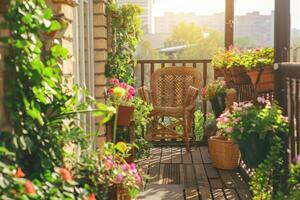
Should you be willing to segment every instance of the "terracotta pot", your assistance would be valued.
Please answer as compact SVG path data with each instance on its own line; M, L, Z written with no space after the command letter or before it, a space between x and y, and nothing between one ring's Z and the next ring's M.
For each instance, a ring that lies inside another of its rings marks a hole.
M233 142L228 140L226 137L218 136L213 136L208 139L208 146L213 166L217 168L228 170L234 169L238 167L239 166L240 156L238 145L233 143Z
M253 85L256 90L256 92L260 93L274 91L274 71L273 67L269 66L263 68L262 69L250 71L248 72L247 73L250 78Z
M119 106L118 108L118 112L117 125L124 126L129 126L133 118L134 111L135 107L133 106Z
M231 76L232 80L234 83L235 84L241 85L242 84L251 84L251 81L248 75L247 76L247 71L242 67L233 67L229 69Z

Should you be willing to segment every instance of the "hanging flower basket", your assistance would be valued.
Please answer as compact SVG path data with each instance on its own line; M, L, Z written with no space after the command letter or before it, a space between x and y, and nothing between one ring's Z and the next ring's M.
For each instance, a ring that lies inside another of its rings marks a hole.
M225 97L226 95L224 94L222 95L218 95L214 97L211 99L210 100L210 101L212 108L214 114L217 119L221 114L222 114L226 107L225 101Z
M213 166L217 168L222 169L229 170L237 168L239 165L240 158L240 154L239 149L237 144L235 144L227 138L222 136L213 136L209 138L208 143L209 151L212 161Z
M274 89L274 71L273 67L269 66L256 70L246 72L250 78L253 85L256 90L256 92L260 93L273 91Z
M247 84L251 84L251 81L248 75L247 76L247 71L242 67L238 67L236 66L231 68L230 67L229 71L231 75L231 78L234 84L241 85Z
M271 143L272 139L272 134L268 134L263 138L259 138L262 136L258 133L255 133L247 135L240 140L238 142L239 148L241 153L242 159L249 168L256 168L259 164L263 162L270 150Z
M120 106L119 105L118 110L117 125L124 126L129 126L132 120L133 120L133 116L135 107L133 106Z

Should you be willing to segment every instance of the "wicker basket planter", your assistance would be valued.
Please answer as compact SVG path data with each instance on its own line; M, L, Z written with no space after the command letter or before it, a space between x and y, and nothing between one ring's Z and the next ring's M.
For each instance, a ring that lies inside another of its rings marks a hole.
M270 66L269 66L262 68L262 69L250 71L248 72L247 73L250 78L253 85L256 91L256 92L260 93L269 92L274 90L274 69Z
M251 81L248 75L247 76L247 71L242 67L233 67L229 69L233 83L238 85L251 84Z
M213 136L209 138L208 143L209 152L211 157L212 163L214 167L221 169L229 170L237 168L239 165L240 158L240 154L238 146L231 141L227 140L227 138L226 137L218 136Z
M134 111L135 107L133 106L119 106L118 108L118 112L117 125L124 126L129 126L133 118Z

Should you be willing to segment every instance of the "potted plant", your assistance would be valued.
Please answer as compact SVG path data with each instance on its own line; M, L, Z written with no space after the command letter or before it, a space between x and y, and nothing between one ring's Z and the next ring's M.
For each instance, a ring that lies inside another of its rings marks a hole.
M223 75L227 84L227 85L236 84L249 84L250 80L247 74L245 69L241 66L241 62L242 52L238 49L234 47L230 47L229 49L219 49L215 54L212 59L212 65L214 68L216 73L218 74L223 73Z
M216 118L220 116L220 114L225 110L226 104L225 106L226 87L226 83L223 81L215 80L215 81L209 84L201 90L203 98L206 100L209 100L212 106L212 108Z
M217 120L217 125L219 129L225 136L229 138L234 142L239 145L240 152L243 160L248 167L252 168L256 168L266 157L269 152L271 143L274 135L276 135L287 132L288 127L287 120L282 114L280 107L274 102L272 103L259 96L257 99L256 105L251 102L234 103L232 112L226 112L220 116Z
M110 184L110 199L116 200L118 199L129 200L133 197L137 196L139 194L141 186L143 183L143 179L146 178L142 170L139 166L134 163L128 163L125 158L128 157L131 147L130 145L123 142L118 142L117 144L111 143L106 143L103 153L101 156L102 158L100 163L101 171L106 177Z
M255 89L258 93L262 92L266 92L273 91L274 89L274 71L272 65L273 67L274 61L274 49L272 48L258 48L247 51L243 56L242 63L242 64L245 68L247 71L247 73L250 78L253 85Z

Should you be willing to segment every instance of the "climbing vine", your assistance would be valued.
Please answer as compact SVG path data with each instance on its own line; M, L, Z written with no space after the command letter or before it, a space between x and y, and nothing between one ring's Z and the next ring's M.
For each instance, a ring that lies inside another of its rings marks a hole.
M6 101L6 105L13 130L9 133L0 133L0 142L15 153L18 165L23 167L26 173L31 175L38 174L47 169L53 170L54 166L63 166L63 161L66 154L64 150L65 145L71 142L74 143L85 142L83 132L76 124L73 119L76 115L74 112L78 107L83 108L84 104L78 105L79 100L78 97L79 90L76 86L71 90L63 83L61 62L69 57L68 50L64 48L55 40L48 50L43 46L42 35L48 34L61 28L59 22L52 20L53 16L51 9L47 8L44 0L34 0L28 1L16 0L10 2L9 9L5 16L6 22L0 26L10 30L11 36L2 39L8 46L8 48L5 60L6 66Z
M140 16L142 12L142 8L138 5L128 4L120 6L113 0L109 0L107 4L107 8L106 10L108 17L111 30L112 43L111 46L112 48L108 55L105 73L107 77L112 77L117 78L126 83L130 84L134 83L133 74L134 67L136 63L133 59L134 54L139 41L140 41L142 35L141 24L141 20Z

